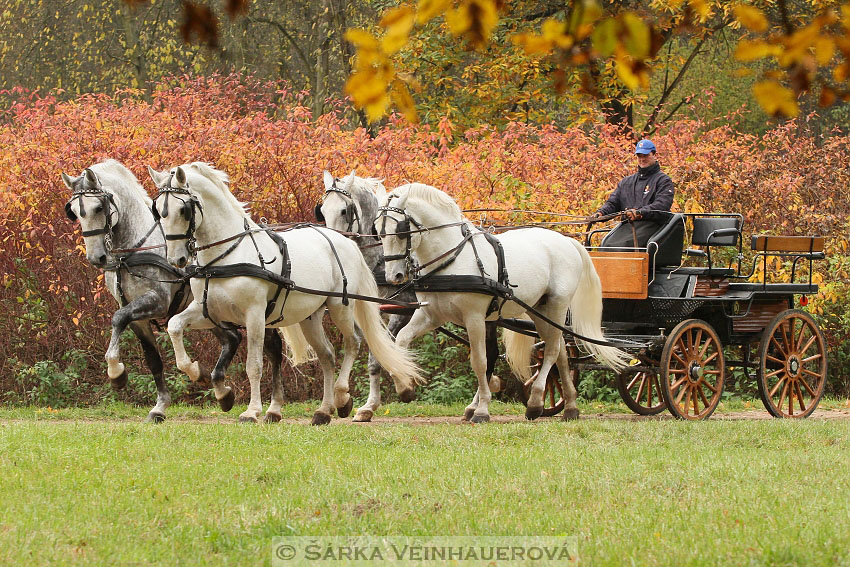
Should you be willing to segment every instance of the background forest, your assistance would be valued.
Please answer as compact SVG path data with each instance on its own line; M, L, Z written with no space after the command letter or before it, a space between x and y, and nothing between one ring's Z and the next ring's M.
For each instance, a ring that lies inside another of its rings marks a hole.
M439 18L421 24L394 56L395 73L411 89L419 124L392 113L372 122L346 98L346 85L355 64L355 45L345 40L349 28L380 31L382 15L397 2L322 0L188 3L178 0L6 0L0 13L0 217L2 285L0 289L0 402L63 405L116 396L103 385L102 356L113 299L102 289L100 273L85 263L80 236L61 211L67 197L58 173L75 173L108 156L126 163L149 189L145 165L160 169L195 159L210 161L231 174L235 194L272 222L306 220L321 194L321 170L384 177L389 188L410 179L432 184L454 195L463 207L498 206L579 213L592 212L632 166L633 139L650 134L659 146L659 160L677 185L676 210L742 212L749 233L826 234L829 258L815 275L823 290L808 307L820 318L830 345L830 391L845 394L850 384L847 235L850 206L844 196L850 176L850 107L839 98L826 108L816 79L793 120L769 116L753 94L753 86L772 69L769 61L742 62L734 54L747 34L723 3L688 3L713 6L696 24L668 23L663 1L600 2L607 14L634 13L655 24L654 54L646 88L628 88L609 60L589 61L582 68L565 65L551 54L531 53L512 38L539 30L546 21L560 17L571 3L518 1L503 6L488 42L473 50L467 38L448 33L449 23ZM422 348L436 378L432 396L452 402L447 376L468 372L463 351L428 338ZM824 2L783 2L795 23L811 20ZM314 395L319 387L301 374L290 374L290 399ZM147 400L153 388L147 376L133 375L129 399ZM174 387L187 398L204 398L206 392L188 392L181 376L173 377ZM788 278L789 268L777 261L771 268L776 279ZM761 1L773 26L779 4ZM195 349L209 350L200 334L191 337ZM143 367L134 341L129 342L139 372Z

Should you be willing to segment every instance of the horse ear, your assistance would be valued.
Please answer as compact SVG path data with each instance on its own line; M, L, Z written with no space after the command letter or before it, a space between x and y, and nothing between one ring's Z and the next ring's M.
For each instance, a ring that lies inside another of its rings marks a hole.
M61 177L64 183L67 187L69 189L73 190L74 188L74 184L77 180L78 178L71 177L66 174L62 171L61 176Z
M147 166L148 172L150 176L154 182L157 188L161 187L167 179L167 172L159 172L151 167L152 166Z
M403 192L399 195L399 201L393 204L395 206L399 208L404 209L410 193L408 185L408 190Z
M178 166L175 173L175 178L178 184L182 186L186 184L186 174L182 167Z
M352 188L355 178L355 170L352 170L348 177L344 187L344 190L350 192L351 186Z
M324 169L323 176L323 180L326 191L333 185L334 180L333 176L329 171L325 170Z
M97 188L101 188L101 184L99 179L93 170L86 168L85 171L85 178L88 183L93 186Z

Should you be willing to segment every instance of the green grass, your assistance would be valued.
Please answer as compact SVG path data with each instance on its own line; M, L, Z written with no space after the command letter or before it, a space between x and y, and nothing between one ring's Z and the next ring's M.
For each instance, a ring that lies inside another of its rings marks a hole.
M587 420L569 423L553 420L476 426L445 424L423 427L400 422L359 426L336 421L330 427L312 428L296 423L238 426L232 413L223 417L210 407L169 409L170 421L158 426L141 424L146 409L115 405L96 408L52 411L22 408L0 410L0 564L55 565L266 565L271 563L271 540L276 535L576 535L582 565L831 565L850 561L850 420L676 422L672 420ZM463 406L390 406L390 415L458 415ZM312 404L287 406L287 416L309 418ZM495 404L493 414L522 413L519 406ZM221 423L208 423L209 416L222 417Z

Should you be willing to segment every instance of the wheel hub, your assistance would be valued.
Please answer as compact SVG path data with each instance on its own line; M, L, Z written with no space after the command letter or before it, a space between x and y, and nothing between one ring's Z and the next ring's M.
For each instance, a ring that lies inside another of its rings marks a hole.
M792 355L788 360L787 366L787 370L789 374L793 377L799 376L801 364L799 359L796 355Z
M689 369L688 375L691 381L695 382L699 381L702 377L704 373L704 369L699 363L695 362L691 362Z

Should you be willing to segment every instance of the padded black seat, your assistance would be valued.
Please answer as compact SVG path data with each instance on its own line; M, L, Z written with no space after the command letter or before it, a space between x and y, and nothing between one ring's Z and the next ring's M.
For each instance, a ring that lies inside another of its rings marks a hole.
M675 266L680 266L683 251L685 227L684 217L681 213L670 214L670 218L663 225L649 240L647 244L647 249L651 263L654 262L654 267Z

